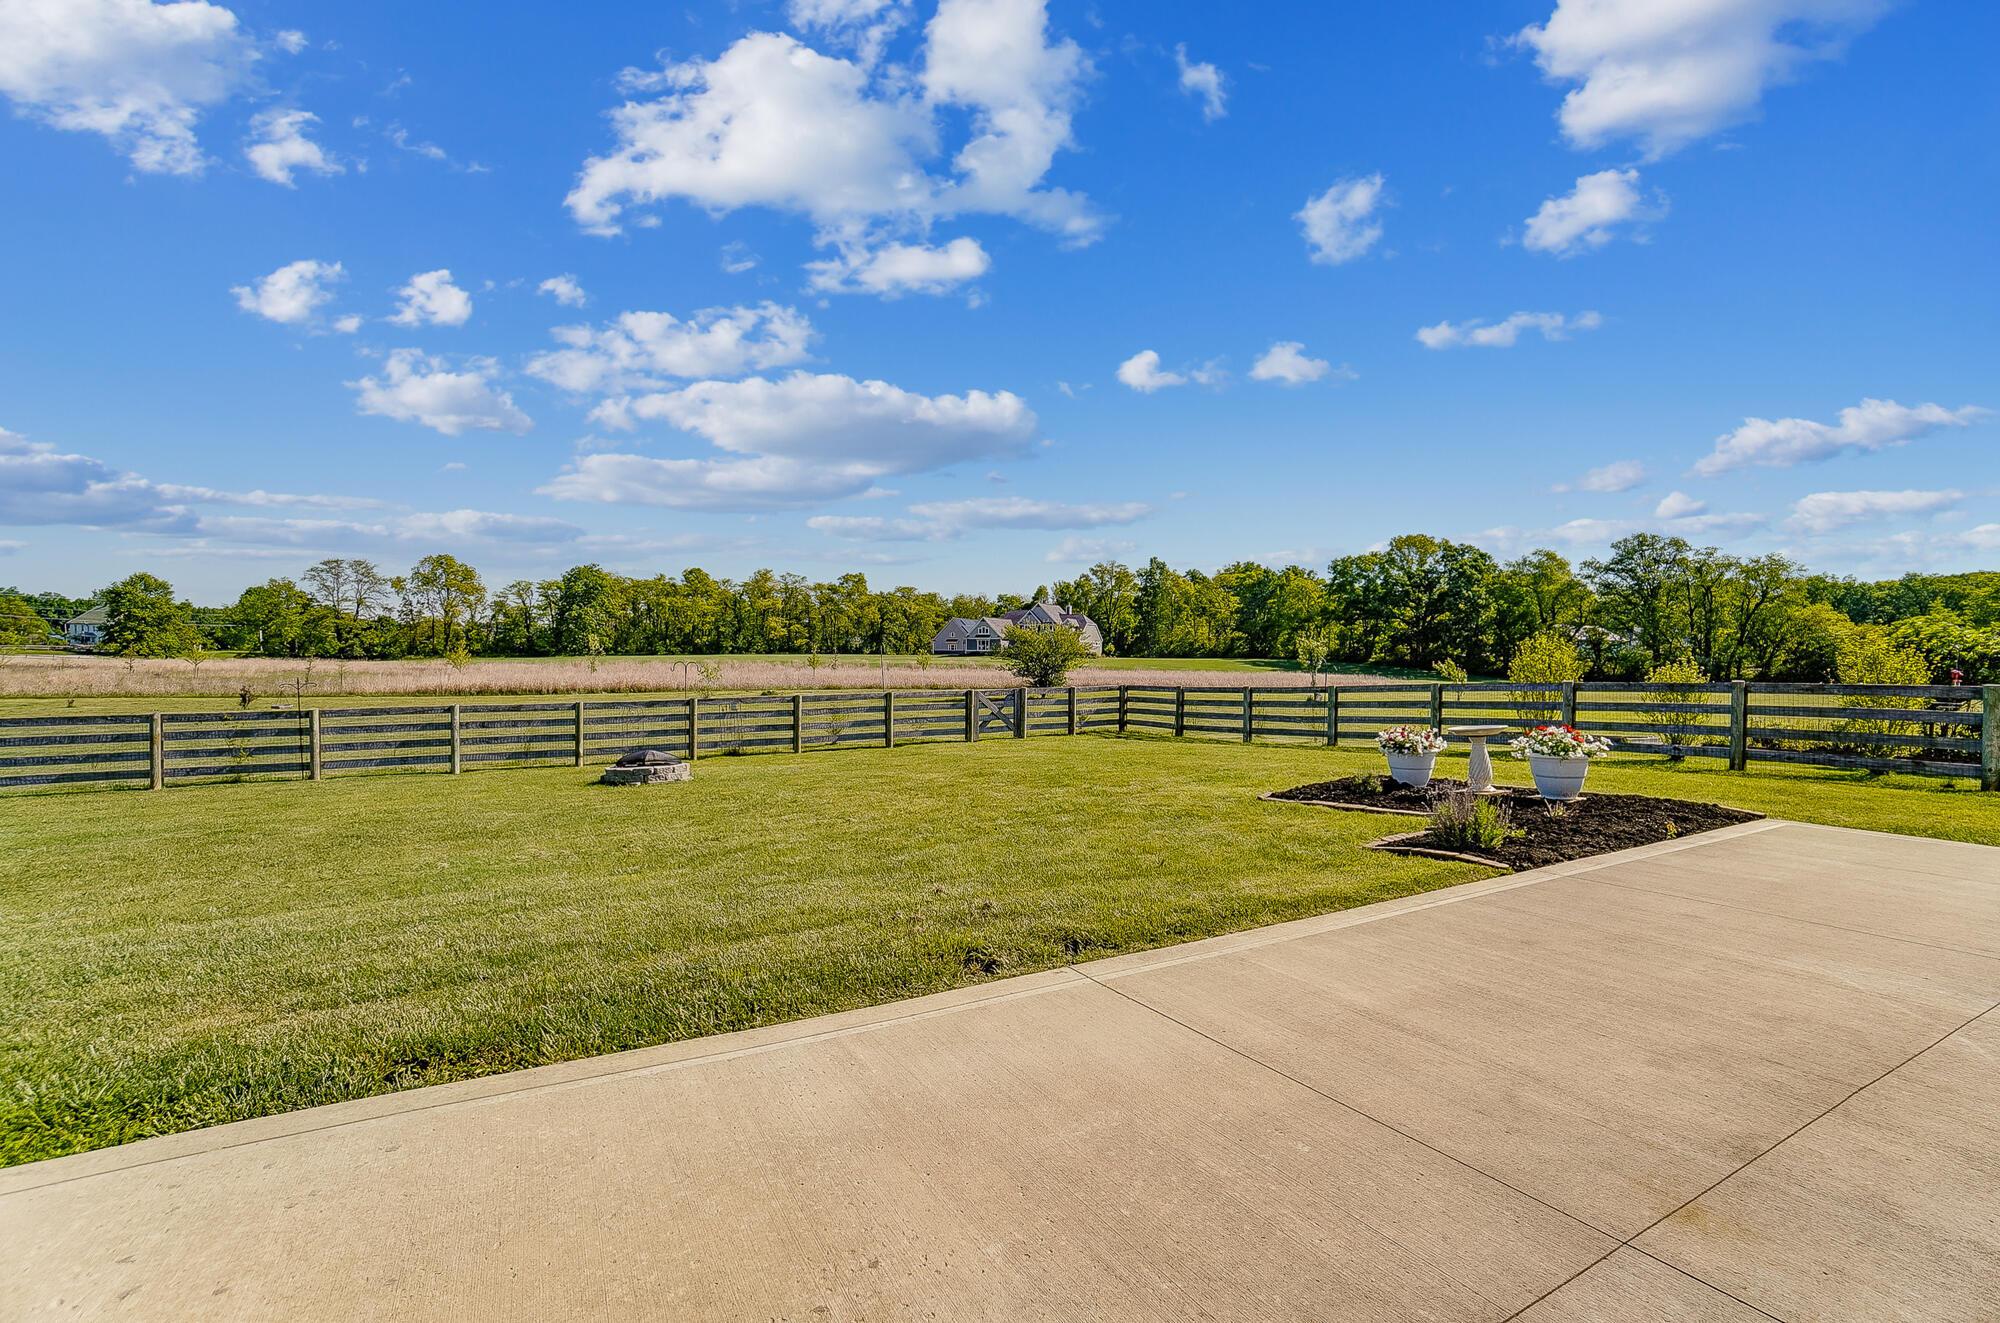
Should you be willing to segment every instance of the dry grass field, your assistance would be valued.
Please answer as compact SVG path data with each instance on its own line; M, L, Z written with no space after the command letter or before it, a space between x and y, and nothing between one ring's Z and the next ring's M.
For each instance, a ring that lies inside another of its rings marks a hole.
M217 657L196 662L69 655L0 656L0 709L21 711L15 700L239 698L246 688L254 700L307 701L345 697L657 693L794 691L839 688L1005 688L1020 682L991 662L927 657L820 657L817 663L803 656L568 658L479 660L458 666L444 660L344 661ZM1107 659L1073 674L1078 685L1102 684L1307 686L1313 678L1284 664L1252 661ZM1321 678L1321 682L1369 683L1382 677L1348 674Z

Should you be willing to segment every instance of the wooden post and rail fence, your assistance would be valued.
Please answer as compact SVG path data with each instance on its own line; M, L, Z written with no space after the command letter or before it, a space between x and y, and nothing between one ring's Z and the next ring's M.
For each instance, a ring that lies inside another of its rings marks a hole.
M0 717L0 790L52 787L151 788L254 777L309 778L368 771L467 771L488 767L604 764L629 751L651 747L689 759L758 753L1105 733L1322 743L1367 740L1386 725L1501 723L1520 729L1557 721L1605 737L1619 750L1712 761L1733 771L1768 761L1961 778L2000 791L2000 686L1878 686L1739 682L1723 684L1454 684L1398 682L1326 687L1179 687L1143 685L841 691L815 693L131 714Z

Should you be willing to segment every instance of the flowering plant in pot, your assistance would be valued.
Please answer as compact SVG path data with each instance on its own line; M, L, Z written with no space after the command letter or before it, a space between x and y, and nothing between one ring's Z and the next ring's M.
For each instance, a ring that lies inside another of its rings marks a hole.
M1414 788L1422 788L1429 784L1437 754L1446 747L1446 740L1436 729L1404 725L1385 728L1376 734L1376 743L1386 756L1392 777L1397 781Z
M1548 801L1566 801L1576 799L1581 793L1590 760L1610 752L1609 743L1601 738L1586 735L1567 725L1540 725L1510 742L1510 746L1516 757L1528 761L1537 790Z

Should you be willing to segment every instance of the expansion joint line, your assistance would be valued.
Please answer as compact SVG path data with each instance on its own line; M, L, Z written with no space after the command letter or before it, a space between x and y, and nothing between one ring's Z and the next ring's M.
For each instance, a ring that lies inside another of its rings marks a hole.
M2000 1002L1995 1002L1945 1033L1905 1059L1858 1086L1682 1203L1631 1235L1509 1317L1513 1319L1586 1273L1622 1248L1630 1248L1769 1318L1779 1317L1647 1251L1633 1242L1687 1209L1725 1183L1868 1089L1911 1064L1965 1029L2000 1008Z
M1768 1319L1779 1317L1651 1253L1633 1242L1689 1207L1739 1173L1870 1088L1914 1062L1965 1029L2000 1008L2000 1002L1995 1002L1840 1098L1657 1219L1622 1239L1507 1317L1514 1320L1623 1249L1629 1249L1731 1299ZM1602 1236L1612 1234L1428 1141L1347 1102L1112 985L1073 963L1067 968L1096 985L1238 1057L1372 1123L1377 1124L1450 1161Z

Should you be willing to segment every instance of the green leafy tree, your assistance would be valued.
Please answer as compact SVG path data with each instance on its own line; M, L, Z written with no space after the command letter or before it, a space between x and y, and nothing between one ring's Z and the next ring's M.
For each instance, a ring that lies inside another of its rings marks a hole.
M171 584L155 576L144 572L131 575L108 588L99 597L108 612L101 648L116 655L146 658L188 658L200 655L203 641L189 604L175 599Z
M1005 631L1006 644L999 659L1009 671L1030 685L1042 687L1063 685L1071 670L1085 662L1090 656L1077 632L1066 627L1048 627L1034 628L1014 626Z
M1056 598L1071 609L1092 618L1099 626L1107 653L1128 656L1135 652L1139 615L1139 578L1126 566L1113 560L1095 564L1077 579L1052 585ZM989 602L987 611L975 612L954 610L953 614L969 616L992 614Z
M1679 622L1674 594L1684 578L1692 549L1684 539L1641 532L1615 541L1605 560L1587 560L1581 565L1583 576L1598 598L1600 622L1614 634L1623 636L1637 652L1638 669L1674 654Z
M1939 609L1896 622L1887 632L1892 645L1922 654L1929 666L1931 680L1944 683L1955 669L1967 683L1978 684L2000 681L2000 628L1981 628L1955 610Z
M334 609L321 604L289 579L273 579L245 590L225 614L224 635L233 646L254 655L285 657L333 655L338 646L337 615Z
M1326 668L1334 647L1334 637L1327 628L1314 626L1299 630L1293 635L1294 653L1299 663L1307 668L1313 684L1317 685L1321 674Z
M619 578L592 563L569 569L544 592L542 605L549 620L549 647L556 656L596 656L613 649L622 594Z
M12 592L0 592L0 646L17 647L42 645L49 641L51 627L26 599Z
M1492 590L1497 568L1491 556L1474 546L1416 534L1394 537L1383 551L1339 559L1329 567L1331 609L1342 622L1345 640L1371 661L1427 670L1439 660L1452 657L1483 671L1491 665Z
M425 650L436 656L447 656L457 648L470 649L467 624L476 619L485 601L485 589L476 570L448 554L440 553L422 558L407 575L397 581L407 624L425 643Z

